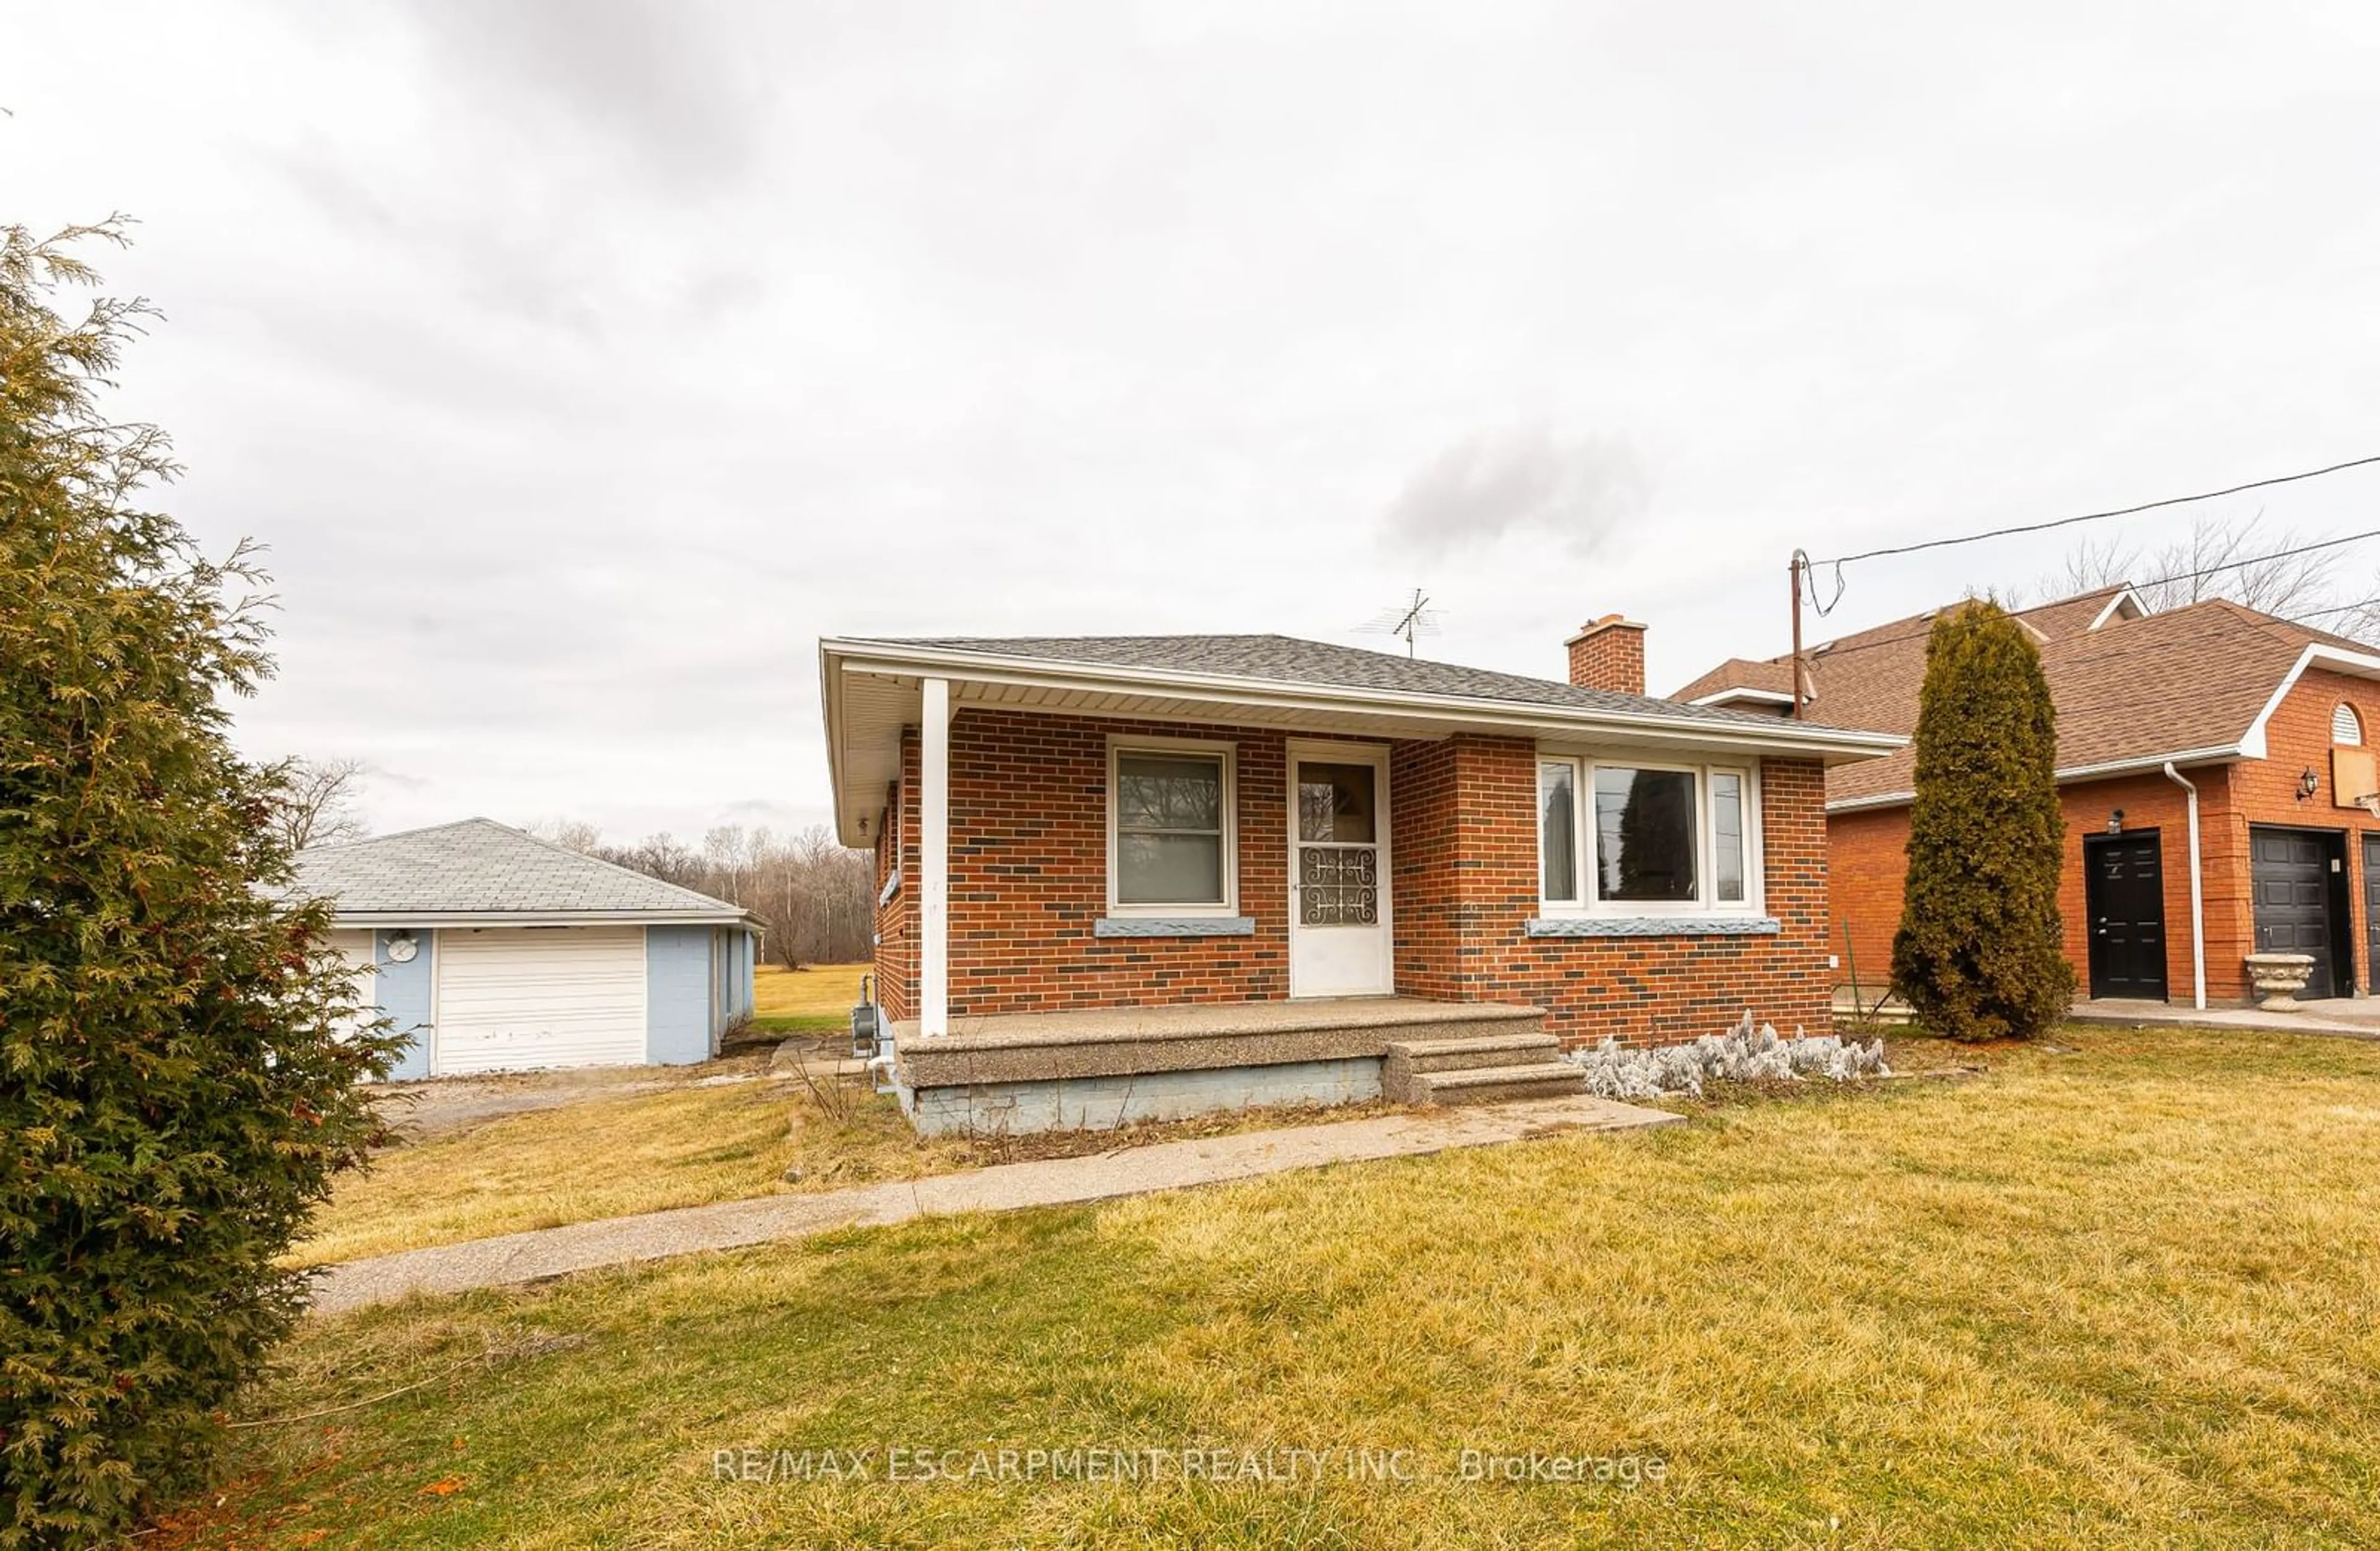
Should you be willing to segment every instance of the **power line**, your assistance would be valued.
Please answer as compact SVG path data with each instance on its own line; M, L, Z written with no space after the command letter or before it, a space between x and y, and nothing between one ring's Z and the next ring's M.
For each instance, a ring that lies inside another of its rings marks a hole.
M2196 579L2271 561L2285 559L2324 549L2333 548L2380 536L2380 529L2374 529L2307 544L2282 551L2225 563L2197 570L2152 578L2141 583L2128 585L2136 588L2147 588Z
M2198 579L2233 570L2380 537L2380 529L2373 529L2190 571L2122 584L2132 590ZM1804 655L1813 660L1834 659L1926 637L1927 628L1915 628L1880 639L1846 646L1825 642L1807 648ZM2311 619L2324 613L2351 612L2362 605L2347 605L2336 610L2322 610L2301 617ZM2010 610L2010 614L2021 616L2031 610ZM1938 609L1920 617L1927 622ZM2284 618L2283 623L2300 623L2299 618ZM2067 600L2052 600L2053 604Z
M2373 454L2317 468L2255 480L2222 489L2157 500L2125 507L2079 515L2038 523L2009 527L1970 535L1882 548L1811 563L1817 565L1841 565L1870 559L1912 553L2003 537L2040 532L2088 522L2132 515L2172 506L2200 502L2308 479L2380 463L2380 454Z
M2380 596L2352 603L2334 606L2308 612L2302 614L2292 616L2276 616L2284 618L2286 623L2302 623L2308 620L2370 608L2380 607Z

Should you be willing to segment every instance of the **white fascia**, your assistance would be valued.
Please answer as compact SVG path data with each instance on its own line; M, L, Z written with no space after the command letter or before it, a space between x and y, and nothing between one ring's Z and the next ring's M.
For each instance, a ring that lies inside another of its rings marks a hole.
M2380 657L2317 643L2308 645L2243 735L2239 746L2241 757L2262 758L2267 756L2267 730L2270 720L2309 667L2321 666L2361 677L2380 678Z
M580 912L506 912L344 911L334 909L334 927L379 929L495 927L540 927L615 925L743 926L758 932L760 923L745 912L670 913L623 911Z
M1076 665L983 654L943 652L864 641L822 639L821 652L837 654L844 673L899 676L932 673L980 684L1146 696L1169 691L1214 703L1324 713L1373 710L1519 732L1604 731L1667 741L1785 754L1883 755L1895 751L1908 741L1902 736L1779 721L1773 732L1763 720L1728 725L1683 716L1589 710L1548 704L1306 684L1096 664Z
M2136 773L2162 772L2167 765L2193 766L2227 762L2247 756L2241 746L2234 745L2150 755L2058 769L2053 778L2059 786ZM1906 790L1828 802L1826 811L1832 815L1907 805L1914 799L1914 792Z
M2130 585L2124 586L2108 602L2086 627L2086 633L2098 630L2127 602L2131 603L2136 613L2144 614L2148 612Z
M1788 693L1749 688L1730 688L1695 697L1684 703L1698 706L1711 706L1734 701L1751 701L1788 707L1793 702Z

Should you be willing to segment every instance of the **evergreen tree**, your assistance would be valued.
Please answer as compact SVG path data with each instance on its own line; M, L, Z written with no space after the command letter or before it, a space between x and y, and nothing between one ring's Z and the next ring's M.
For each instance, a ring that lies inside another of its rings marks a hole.
M1991 602L1973 600L1937 618L1931 632L1915 737L1915 791L1911 814L1903 915L1893 946L1892 980L1925 1028L1961 1039L2034 1036L2063 1015L2073 992L2073 971L2063 956L2058 892L2065 830L2055 781L2055 714L2036 649L2022 625Z
M227 743L225 705L270 672L256 601L225 596L260 580L242 552L209 564L174 520L136 503L175 470L157 428L111 423L99 403L120 347L148 311L139 301L98 300L71 319L56 309L60 290L95 278L71 250L75 239L123 240L114 222L39 242L21 228L0 229L0 1548L111 1543L152 1499L201 1472L224 1407L302 1311L305 1278L273 1264L378 1128L357 1080L386 1071L395 1042L381 1032L342 1041L331 1030L353 1008L350 983L325 944L327 906L291 900L288 853L273 822L284 771L244 764Z

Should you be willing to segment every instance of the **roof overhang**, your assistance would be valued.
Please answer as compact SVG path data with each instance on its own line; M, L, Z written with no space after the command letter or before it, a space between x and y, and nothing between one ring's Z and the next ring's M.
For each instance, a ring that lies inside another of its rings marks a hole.
M452 912L388 910L334 910L333 925L336 929L504 927L538 927L607 925L710 925L740 926L758 932L761 924L745 913L567 912L502 911Z
M2267 729L2271 719L2308 669L2320 668L2355 677L2380 680L2380 657L2318 643L2307 646L2241 737L2241 753L2248 757L2265 757L2267 751Z
M1748 703L1784 707L1792 705L1792 697L1785 692L1745 687L1730 687L1694 697L1684 703L1700 707L1725 708L1737 703Z
M874 843L863 829L880 810L885 788L900 775L900 733L921 720L924 679L949 680L953 709L996 708L1141 720L1215 721L1359 736L1434 739L1463 733L1621 740L1633 744L1809 757L1834 764L1882 756L1903 745L1904 737L1778 720L1727 723L1682 713L1634 712L1017 657L925 646L829 637L820 642L821 691L838 835L847 846Z
M2115 617L2142 618L2148 611L2131 585L2120 587L2085 629L2086 633L2098 630Z
M2164 766L2194 767L2228 763L2250 755L2238 744L2167 753L2159 753L2091 764L2059 768L2053 774L2059 786L2163 770ZM1828 802L1826 811L1831 815L1905 806L1913 801L1914 792L1906 790Z

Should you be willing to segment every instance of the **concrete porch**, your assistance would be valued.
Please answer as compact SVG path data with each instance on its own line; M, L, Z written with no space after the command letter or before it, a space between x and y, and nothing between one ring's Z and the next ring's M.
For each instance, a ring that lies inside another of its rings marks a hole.
M1584 1087L1578 1070L1564 1062L1537 1007L1497 1003L1454 1003L1391 997L1134 1007L953 1018L950 1035L924 1036L916 1022L892 1024L896 1078L905 1108L922 1132L1088 1129L1248 1107L1390 1101L1432 1104L1560 1096Z

